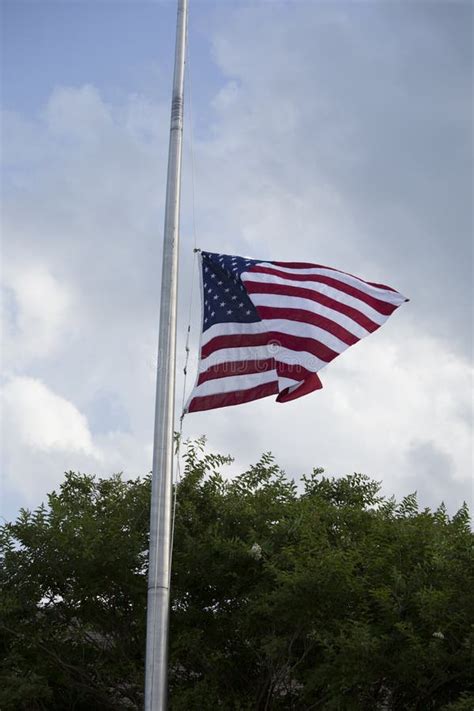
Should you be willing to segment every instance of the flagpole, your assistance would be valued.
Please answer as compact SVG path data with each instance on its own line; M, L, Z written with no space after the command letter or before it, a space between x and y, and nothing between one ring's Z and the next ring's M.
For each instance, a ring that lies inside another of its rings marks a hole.
M167 704L168 637L170 596L170 553L171 531L173 451L177 299L180 187L183 122L184 76L188 0L178 0L175 58L171 115L163 247L162 277L156 391L150 525L145 678L145 711L165 711Z

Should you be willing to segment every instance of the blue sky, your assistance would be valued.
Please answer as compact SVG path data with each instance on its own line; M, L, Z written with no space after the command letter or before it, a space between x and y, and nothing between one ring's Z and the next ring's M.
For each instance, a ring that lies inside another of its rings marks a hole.
M178 371L182 366L192 270L193 223L201 248L264 258L324 263L397 288L411 299L377 334L350 350L321 373L324 390L285 406L268 399L245 406L186 417L185 436L207 435L210 448L235 455L236 463L230 473L255 461L262 451L272 450L292 478L318 465L335 475L359 470L383 482L385 492L400 495L417 490L422 504L437 505L443 498L451 511L472 497L472 190L472 4L465 2L191 2L184 153ZM134 476L150 470L162 228L175 19L174 2L56 2L2 2L2 289L3 379L2 515L8 519L22 506L36 506L70 468L105 475L119 470ZM199 303L193 304L191 369L196 366Z
M114 2L69 2L58 0L51 2L7 2L2 3L3 19L3 70L2 99L3 107L33 115L41 111L45 100L55 86L79 86L93 82L106 101L118 101L128 94L143 93L156 100L167 100L170 92L174 59L174 35L176 23L175 4L170 0L159 2L126 1ZM211 46L206 31L216 14L217 3L199 1L193 9L194 18L189 48L192 53L195 101L206 105L218 89L222 76L211 56ZM205 121L200 117L199 125L206 126Z
M147 91L151 91L150 72L160 70L163 77L169 76L173 65L173 29L175 25L175 10L172 3L96 2L54 2L3 2L4 42L4 73L3 96L5 107L32 113L38 112L44 104L45 98L56 85L80 85L93 82L107 100L128 92L141 91L145 83ZM164 80L155 84L155 96L165 96Z

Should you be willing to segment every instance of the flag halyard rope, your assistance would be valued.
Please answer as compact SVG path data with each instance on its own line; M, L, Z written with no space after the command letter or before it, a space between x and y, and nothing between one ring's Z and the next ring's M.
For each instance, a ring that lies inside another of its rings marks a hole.
M197 246L197 236L195 206L195 172L194 149L194 138L192 113L191 55L188 41L187 50L187 60L185 66L186 79L185 90L187 97L184 108L188 107L189 117L188 122L190 139L189 144L191 160L191 179L192 211L193 239L193 255L191 285L188 314L185 347L185 360L183 370L183 385L181 407L181 412L179 420L179 429L176 434L175 443L176 473L173 496L170 550L170 577L173 551L175 529L177 498L177 489L181 479L181 450L187 386L187 378L190 350L191 326L194 302L195 278L198 254L201 250Z

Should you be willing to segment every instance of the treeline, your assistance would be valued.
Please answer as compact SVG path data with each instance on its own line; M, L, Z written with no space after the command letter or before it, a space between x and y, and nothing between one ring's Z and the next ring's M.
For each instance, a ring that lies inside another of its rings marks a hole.
M466 506L450 518L442 505L435 511L419 510L414 494L399 502L381 497L379 484L361 475L327 479L318 468L296 487L268 454L248 471L228 481L222 473L229 458L207 453L202 440L187 446L183 477L178 486L173 558L170 657L170 711L204 711L218 707L228 711L285 709L339 711L474 711L474 585L473 540ZM16 521L3 526L0 533L0 710L5 711L117 711L142 708L150 477L128 481L117 475L107 480L70 472L46 504L33 511L22 510Z

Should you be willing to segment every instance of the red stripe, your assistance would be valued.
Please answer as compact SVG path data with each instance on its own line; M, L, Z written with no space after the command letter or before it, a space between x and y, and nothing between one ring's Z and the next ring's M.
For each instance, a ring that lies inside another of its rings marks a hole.
M254 266L251 270L252 273L259 273L273 275L287 280L322 283L338 290L366 303L382 315L390 315L398 307L380 299L373 297L359 289L335 278L323 275L293 274L290 275L279 270L266 267Z
M276 371L280 377L286 377L292 379L296 381L302 381L309 378L315 374L311 371L298 364L284 362L280 361L276 361Z
M207 343L202 349L201 354L201 358L205 358L214 352L224 349L231 349L237 347L255 347L265 345L271 345L275 347L281 346L294 351L306 351L311 353L327 363L340 354L322 343L312 338L294 336L276 331L266 331L268 332L257 334L250 334L218 336ZM276 350L273 357L278 358Z
M278 344L293 351L302 352L309 352L324 362L328 363L338 356L339 352L335 351L324 344L313 338L302 337L281 333L276 331L268 332L274 348ZM278 350L274 354L275 359L278 359Z
M249 347L257 345L266 345L267 342L264 334L236 334L216 336L201 347L201 359L208 357L211 353L228 347L230 348ZM255 339L264 339L261 342L253 340Z
M200 374L197 383L199 385L208 381L228 377L266 372L271 370L275 370L276 366L274 358L266 358L268 359L228 362L220 363L212 366L204 372Z
M253 388L227 393L217 394L193 398L190 403L188 408L188 412L194 412L241 404L272 395L278 393L278 384L276 380L274 382L262 384Z
M289 392L289 388L287 388L280 393L277 398L277 402L288 402L303 396L309 393L322 388L322 384L317 374L311 373L309 377L304 380L294 391Z
M313 372L296 363L292 363L277 361L273 358L257 360L230 362L217 364L200 374L197 383L199 385L210 380L214 380L227 377L267 372L271 370L275 370L278 376L291 378L297 381L302 381L313 375Z
M319 268L335 270L333 268L322 265L312 263L296 262L291 262L273 261L269 263L279 266L294 269L298 269Z
M343 314L353 320L369 332L374 332L379 326L364 314L354 308L333 299L321 293L308 289L286 285L274 284L264 284L245 280L245 288L249 294L256 293L264 293L290 296L294 296L311 300Z
M399 294L400 293L396 290L386 285L378 283L372 282L364 282L374 287L378 288L395 293ZM409 299L405 299L406 302ZM357 277L355 277L359 279L361 278Z
M269 263L279 266L289 268L301 269L316 268L329 270L337 273L338 272L354 278L367 284L395 293L400 293L394 289L386 285L366 281L357 276L347 272L323 265L308 263L274 261ZM254 270L253 266L251 270Z
M353 345L360 340L359 338L337 323L321 315L302 309L296 309L261 306L256 307L259 316L263 319L283 319L303 323L307 323L322 328L336 337L348 345Z

